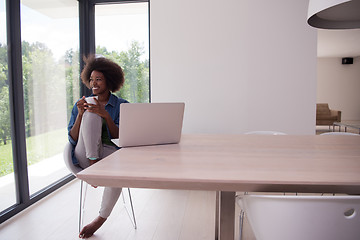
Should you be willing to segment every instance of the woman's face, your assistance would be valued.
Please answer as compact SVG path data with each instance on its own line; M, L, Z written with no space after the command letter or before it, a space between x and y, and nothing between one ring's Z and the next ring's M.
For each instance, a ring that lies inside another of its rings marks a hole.
M90 86L94 95L100 95L109 91L106 84L106 80L104 76L101 72L95 70L91 72L90 79Z

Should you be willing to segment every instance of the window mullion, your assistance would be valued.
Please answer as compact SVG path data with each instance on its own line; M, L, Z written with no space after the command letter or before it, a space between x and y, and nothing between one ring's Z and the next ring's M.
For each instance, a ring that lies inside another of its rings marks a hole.
M84 62L82 57L91 54L95 54L95 4L91 1L79 0L79 13L80 31L79 35L80 39L80 72L84 66ZM80 96L87 96L91 94L91 90L89 90L80 80Z
M19 204L27 203L30 199L29 192L29 186L27 166L26 141L25 132L24 103L23 95L22 72L22 61L21 38L20 7L20 0L6 0L7 14L7 20L8 64L9 89L11 121L13 158L14 166L15 182L17 186L16 191L18 205Z

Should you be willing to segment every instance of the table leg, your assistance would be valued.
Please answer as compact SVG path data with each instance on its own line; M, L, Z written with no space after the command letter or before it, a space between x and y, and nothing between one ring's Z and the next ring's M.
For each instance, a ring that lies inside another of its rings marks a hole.
M235 192L222 192L224 191L220 192L219 201L219 215L220 215L218 219L219 221L218 225L219 229L215 232L218 232L218 239L221 240L234 240L235 234Z
M220 202L219 198L220 192L218 191L216 191L216 196L215 213L215 240L218 240L219 238L219 212L220 208L219 204Z

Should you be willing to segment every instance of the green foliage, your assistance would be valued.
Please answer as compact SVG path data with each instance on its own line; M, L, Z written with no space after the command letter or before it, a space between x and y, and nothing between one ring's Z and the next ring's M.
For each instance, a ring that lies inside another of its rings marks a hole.
M67 129L63 128L58 130L53 131L27 138L26 140L28 165L34 164L42 160L63 152L63 148L67 140ZM8 174L13 172L12 151L12 145L10 140L8 144L4 145L0 143L0 177Z
M7 46L0 43L0 63L1 69L0 67L1 73L4 73L4 76L7 76ZM6 79L0 78L2 79L0 80L8 80Z
M0 144L0 177L8 174L13 172L13 168L12 153L12 145L10 144L4 145Z
M9 90L7 86L3 86L0 90L0 124L1 122L0 129L0 138L2 141L5 146L7 144L7 140L10 139L11 133L10 117L9 102Z
M149 67L148 60L140 60L144 53L144 47L140 45L140 43L134 40L131 44L130 48L126 51L119 52L115 51L110 52L104 47L97 46L96 53L101 55L112 60L117 63L122 67L125 74L125 81L124 85L119 92L114 94L122 98L134 103L139 102L149 102Z
M3 46L0 42L0 89L4 86L8 86L8 75L7 52L7 48L4 44Z
M3 144L7 144L7 140L10 139L11 133L10 119L9 102L9 88L8 84L7 51L7 47L0 44L0 143L2 140Z
M66 92L67 108L67 112L70 113L74 103L79 97L79 96L80 95L75 93L79 93L79 80L78 76L79 68L79 53L71 49L67 51L66 50L64 62L65 60L65 76ZM70 118L70 114L67 114L67 119L69 122Z
M53 156L57 154L61 154L67 141L67 128L63 128L53 131L47 132L43 134L40 134L36 136L30 137L26 139L28 165L36 163L42 160Z
M74 103L79 97L80 90L79 71L79 54L78 50L68 49L61 60L55 60L51 51L45 44L39 42L31 43L24 41L22 43L22 63L23 85L25 128L27 149L27 156L29 165L61 152L66 140L66 130L63 125L59 126L56 125L56 112L57 108L58 102L66 98L67 121L70 117L70 113ZM98 46L96 52L116 62L123 68L125 75L125 82L123 88L115 94L132 102L149 102L149 59L143 60L144 48L138 41L133 41L129 49L121 52L113 51L109 52L105 47ZM11 125L10 120L9 97L8 67L7 60L7 46L0 44L0 176L7 174L13 171L11 138ZM65 84L66 97L59 89ZM34 127L36 122L36 130Z

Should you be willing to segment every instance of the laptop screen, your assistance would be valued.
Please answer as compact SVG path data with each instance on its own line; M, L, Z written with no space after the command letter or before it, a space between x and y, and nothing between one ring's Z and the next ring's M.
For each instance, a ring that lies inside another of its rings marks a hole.
M120 147L127 147L151 145L177 143L180 141L182 129L183 119L185 104L183 103L131 103L129 104L121 104L120 107L119 130L119 139L114 141Z

